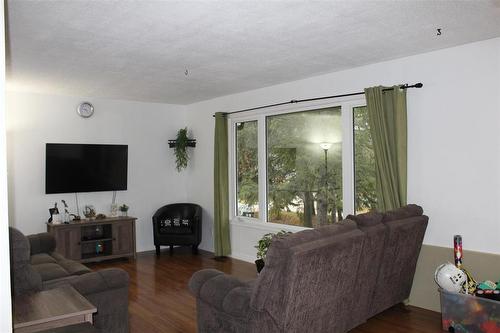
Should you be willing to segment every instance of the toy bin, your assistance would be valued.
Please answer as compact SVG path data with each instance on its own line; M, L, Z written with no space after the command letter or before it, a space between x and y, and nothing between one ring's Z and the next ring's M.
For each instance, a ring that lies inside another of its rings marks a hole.
M439 289L440 295L442 319L442 327L444 331L459 333L500 333L500 302L493 300L475 296L449 292Z

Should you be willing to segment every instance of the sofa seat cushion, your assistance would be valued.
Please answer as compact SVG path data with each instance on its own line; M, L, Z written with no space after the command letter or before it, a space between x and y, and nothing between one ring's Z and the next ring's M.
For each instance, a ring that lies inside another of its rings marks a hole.
M53 252L51 253L40 253L31 256L31 263L36 271L38 271L42 277L42 281L52 280L74 275L79 275L91 272L91 270L87 267L78 262L68 259L57 253Z
M50 256L54 258L57 261L69 260L66 258L62 255L58 253L54 252L50 253Z
M55 263L57 262L55 258L46 253L40 253L31 256L30 261L32 265L37 265L45 263Z
M59 264L55 263L41 263L43 264L33 265L31 266L40 274L42 281L44 281L61 278L63 277L70 276L70 274L62 267Z
M79 275L91 272L91 270L87 267L75 261L69 260L62 260L57 262L57 263L71 275Z

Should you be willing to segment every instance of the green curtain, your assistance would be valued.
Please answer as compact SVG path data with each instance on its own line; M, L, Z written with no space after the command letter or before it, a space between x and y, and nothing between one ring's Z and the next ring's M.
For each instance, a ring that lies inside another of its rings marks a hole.
M377 204L377 208L381 211L385 211L395 209L403 206L407 204L407 123L406 90L394 85L392 91L380 86L365 89L368 114L370 128L374 149L376 174Z
M227 119L223 113L216 113L215 118L214 158L214 230L213 228L215 256L227 256L231 251L230 241L229 212L229 199L228 176L228 134Z

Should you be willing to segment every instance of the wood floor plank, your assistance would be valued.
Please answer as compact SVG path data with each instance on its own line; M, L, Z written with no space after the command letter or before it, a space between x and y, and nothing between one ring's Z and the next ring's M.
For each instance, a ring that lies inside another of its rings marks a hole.
M194 297L188 291L187 284L193 273L203 268L214 268L244 280L250 280L256 278L255 266L249 263L229 258L222 261L216 261L211 253L200 251L200 255L193 255L189 248L176 248L172 256L165 250L159 258L153 253L140 254L134 259L87 264L91 269L97 269L115 267L122 268L130 274L129 308L131 333L196 333L196 306ZM354 329L349 333L437 333L442 332L440 324L440 313L414 307L396 306L368 320L365 324Z

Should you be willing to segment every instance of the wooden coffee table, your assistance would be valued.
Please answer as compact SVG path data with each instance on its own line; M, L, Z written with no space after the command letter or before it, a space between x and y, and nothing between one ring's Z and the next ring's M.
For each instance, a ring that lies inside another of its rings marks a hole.
M33 332L85 322L92 323L92 314L98 311L96 307L70 286L64 286L58 288L16 297L14 304L14 332L18 333Z

